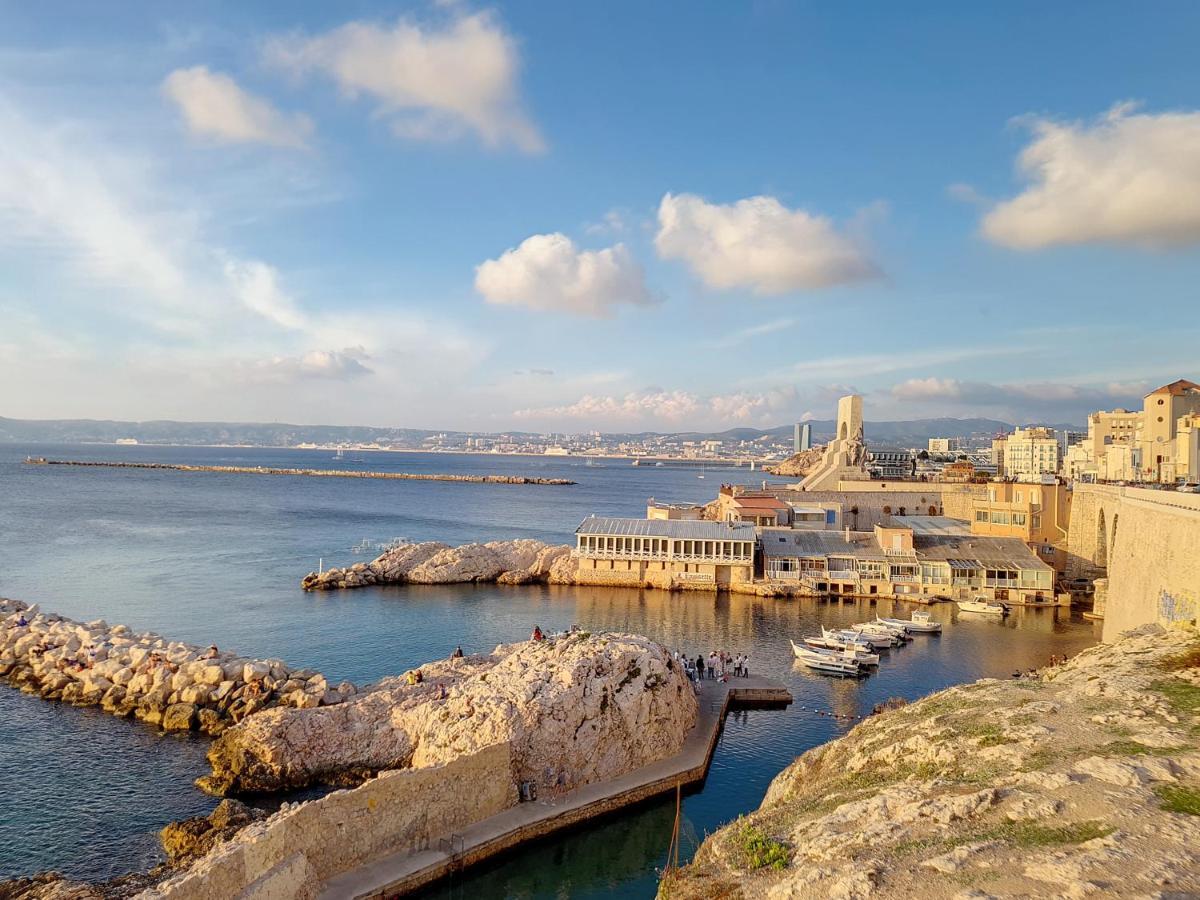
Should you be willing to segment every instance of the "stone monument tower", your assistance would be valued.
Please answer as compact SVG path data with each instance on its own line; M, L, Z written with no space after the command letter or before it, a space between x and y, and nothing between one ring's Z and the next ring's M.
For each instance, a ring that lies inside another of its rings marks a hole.
M819 466L803 479L800 486L802 490L837 490L840 481L869 480L870 476L866 468L867 452L864 440L862 409L862 397L858 395L848 395L839 399L837 422L835 437L827 446Z

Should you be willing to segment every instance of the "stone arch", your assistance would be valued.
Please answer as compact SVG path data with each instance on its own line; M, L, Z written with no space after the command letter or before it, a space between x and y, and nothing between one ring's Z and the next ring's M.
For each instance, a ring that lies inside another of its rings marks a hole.
M839 438L842 440L846 440L848 437L848 423L844 421L840 424Z
M1119 513L1113 513L1109 536L1110 542L1107 555L1111 558L1115 553L1117 534L1117 529L1119 518Z
M1099 511L1097 529L1095 564L1101 567L1107 568L1108 548L1109 537L1104 508L1102 506Z
M898 515L903 516L907 515L906 514L906 509L903 505L899 507Z

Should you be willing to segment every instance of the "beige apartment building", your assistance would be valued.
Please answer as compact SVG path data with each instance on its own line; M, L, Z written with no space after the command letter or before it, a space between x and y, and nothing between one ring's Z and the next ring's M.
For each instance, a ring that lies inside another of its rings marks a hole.
M1145 395L1140 438L1142 480L1163 483L1172 483L1188 477L1187 460L1177 460L1177 438L1180 419L1200 414L1200 386L1183 378Z
M668 589L695 588L717 590L735 583L752 581L757 533L754 524L673 519L606 518L593 516L584 520L576 531L576 547L572 554L580 561L577 577L579 583L637 587L647 586Z
M929 438L927 444L927 449L929 453L950 453L957 452L960 446L960 442L958 438Z
M1066 549L1070 515L1071 493L1063 483L1039 484L1015 482L993 482L988 484L986 497L973 499L970 532L981 536L1015 538L1023 541L1038 558L1049 564L1061 575L1066 568Z
M1037 427L1025 429L1019 428L1005 438L1003 450L1003 476L1009 478L1037 477L1046 474L1056 474L1059 469L1059 445L1057 437L1053 431L1046 428Z

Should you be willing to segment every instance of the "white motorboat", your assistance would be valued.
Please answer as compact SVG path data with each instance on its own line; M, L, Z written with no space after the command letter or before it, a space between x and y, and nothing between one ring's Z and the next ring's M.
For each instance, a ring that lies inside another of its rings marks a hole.
M1009 611L1008 607L1002 603L995 601L988 601L982 598L976 598L971 600L963 600L957 601L957 608L963 612L1003 616L1008 615Z
M870 634L847 629L833 631L829 631L823 628L823 637L834 637L845 641L849 641L875 649L886 649L898 645L899 641L894 636L881 634Z
M891 646L899 646L909 638L901 629L894 629L873 623L861 623L851 626L850 630L873 639L877 638L888 640Z
M800 650L804 650L851 659L862 665L871 666L878 666L880 659L877 654L862 646L842 641L839 646L834 646L837 642L816 637L804 638L804 645L798 645L792 640L793 651L798 654Z
M912 613L911 619L907 620L881 617L876 620L883 624L906 628L907 632L930 633L937 633L941 631L943 624L931 620L930 614L925 611L917 611Z
M860 664L855 660L848 658L828 655L792 642L794 654L799 662L808 668L817 671L843 675L857 676L862 674Z

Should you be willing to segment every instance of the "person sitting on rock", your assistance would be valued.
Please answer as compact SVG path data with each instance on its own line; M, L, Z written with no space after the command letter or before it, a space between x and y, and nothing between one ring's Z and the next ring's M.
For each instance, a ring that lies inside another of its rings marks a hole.
M406 679L409 685L416 685L423 682L423 672L418 668L409 672Z
M464 654L461 646L457 646L451 655L451 659L460 659L464 657Z
M203 659L215 659L220 655L216 644L208 646L210 647L198 658Z
M531 636L531 640L536 641L542 641L544 637L539 625L535 625Z
M16 625L16 627L27 627L29 623L22 613L18 618Z

